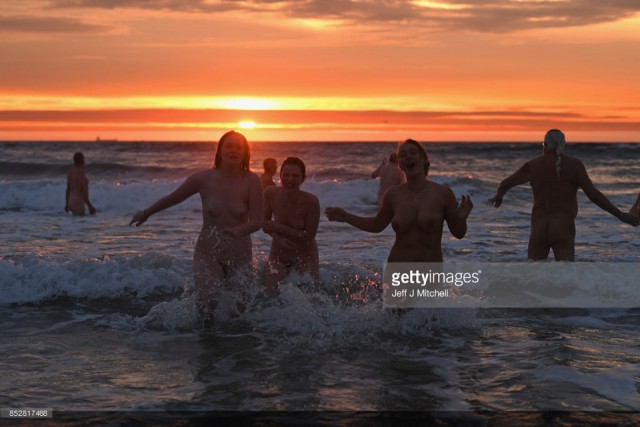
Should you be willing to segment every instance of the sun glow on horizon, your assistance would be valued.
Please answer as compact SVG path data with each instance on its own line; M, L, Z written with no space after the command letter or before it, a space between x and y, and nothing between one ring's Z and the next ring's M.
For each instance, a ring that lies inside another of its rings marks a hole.
M254 129L256 126L256 122L252 121L239 121L238 124L239 128L244 129Z
M433 110L448 110L461 111L476 107L482 107L482 100L476 105L464 105L460 102L446 102L433 98L421 96L355 96L351 97L339 96L285 97L249 97L161 96L155 97L143 96L103 97L24 95L12 93L13 94L0 94L0 110L13 111L25 110L36 111L57 110L62 111L85 110L156 109L190 109L194 110L211 109L236 110L294 110L345 111L386 110L394 111Z
M227 109L240 110L266 110L277 109L279 105L278 101L272 99L258 98L230 98L232 99L223 100L218 102L220 106Z

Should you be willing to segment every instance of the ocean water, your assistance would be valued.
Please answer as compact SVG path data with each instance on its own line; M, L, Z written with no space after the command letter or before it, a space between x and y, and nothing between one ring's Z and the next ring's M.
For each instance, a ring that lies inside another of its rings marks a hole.
M250 284L247 309L243 314L234 309L237 295L224 296L213 324L203 326L197 319L192 291L191 256L202 221L198 196L154 216L140 228L127 227L132 215L177 187L189 174L212 165L216 143L128 142L1 142L0 149L0 408L51 408L56 414L110 411L129 414L180 411L316 411L346 411L358 420L359 411L433 411L449 415L474 414L483 419L516 411L522 424L546 424L539 414L567 413L580 423L615 416L623 424L633 424L640 409L640 311L637 307L588 309L418 309L402 314L383 308L379 278L394 236L391 227L379 234L367 234L343 224L328 222L322 214L318 236L322 282L317 286L292 273L274 299L261 294L260 274L268 254L270 238L260 231L253 235L255 276L236 278ZM527 186L512 189L499 210L487 205L500 180L541 151L540 144L459 144L427 143L431 164L430 179L451 187L458 198L469 193L474 203L466 238L457 241L445 230L442 249L447 262L525 262L532 194ZM321 207L340 206L360 215L376 213L377 181L367 178L383 158L396 148L395 143L278 143L253 143L251 168L260 173L263 158L297 156L306 161L308 177L302 188L319 196ZM575 257L581 262L640 263L640 231L622 223L594 205L580 192ZM567 152L583 160L594 184L616 205L627 211L640 191L640 144L570 144ZM99 214L76 219L64 213L65 177L75 150L85 152L91 199ZM551 271L546 277L545 263L539 263L542 280L554 281Z

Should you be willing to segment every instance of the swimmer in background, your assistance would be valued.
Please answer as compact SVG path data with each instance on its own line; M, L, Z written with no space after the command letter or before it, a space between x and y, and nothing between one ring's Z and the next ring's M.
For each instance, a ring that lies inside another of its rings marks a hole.
M135 213L129 225L139 226L156 213L182 202L193 195L199 194L201 199L203 224L195 246L193 260L193 272L198 306L201 312L208 312L214 307L219 291L225 280L232 276L238 270L250 267L252 262L252 244L250 234L260 229L262 220L263 198L259 177L249 170L250 148L244 135L235 131L229 131L221 137L217 147L213 168L194 173L190 176L174 191L145 209Z
M389 188L406 182L405 175L399 167L397 153L394 152L389 155L388 160L385 158L375 171L371 174L371 178L374 179L380 176L379 188L377 201L379 208L382 204L383 196Z
M620 220L635 227L638 227L638 219L629 213L623 213L606 198L592 183L583 163L576 158L564 154L566 141L563 133L555 128L546 133L543 145L543 154L527 162L516 172L501 182L494 197L488 201L497 208L501 206L504 195L513 187L530 182L533 194L533 206L531 216L531 226L528 249L528 260L545 260L552 248L556 261L575 261L575 219L578 212L577 191L580 187L591 201Z
M406 183L392 187L384 194L382 204L376 216L370 217L357 216L337 207L328 207L325 212L330 221L345 222L361 230L378 234L391 223L395 233L395 240L388 257L387 262L443 262L441 243L445 221L454 238L462 239L467 231L467 219L473 207L470 196L462 196L459 205L451 188L426 179L430 166L428 156L421 144L414 140L408 139L398 147L399 166L406 176Z
M69 171L67 175L67 182L65 204L65 212L70 212L75 216L84 216L85 212L84 205L86 204L89 210L90 215L94 215L96 211L95 207L90 203L89 197L88 180L85 173L85 160L82 152L76 152L73 157L74 161L74 165Z
M273 177L277 172L277 161L272 158L266 158L263 162L263 166L264 172L261 174L260 178L263 190L268 187L277 185L273 182Z
M302 274L309 273L314 280L318 280L319 269L318 248L315 238L319 224L320 210L319 199L314 195L299 189L306 177L306 170L304 162L296 157L288 157L283 161L280 172L281 186L272 186L264 190L264 210L262 230L273 237L267 270L264 280L265 292L272 293L276 291L279 283L290 271L294 270Z

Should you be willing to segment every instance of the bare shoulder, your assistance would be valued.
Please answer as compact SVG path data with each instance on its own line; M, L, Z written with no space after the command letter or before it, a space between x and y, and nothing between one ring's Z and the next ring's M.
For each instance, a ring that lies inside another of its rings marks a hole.
M403 180L398 179L395 183L393 183L386 189L385 194L389 194L390 197L397 197L402 194L407 192L406 185L405 181Z
M566 155L562 155L562 167L566 170L575 173L582 174L586 174L586 170L585 166L582 161L577 158Z
M544 154L536 156L532 159L531 159L524 163L525 165L528 164L533 164L538 162L542 162L548 157Z
M385 194L389 197L396 197L407 191L407 185L406 183L402 183L400 184L394 185L388 188Z
M252 186L259 185L262 189L262 184L260 178L256 173L249 171L248 171L244 174L243 178L249 182Z
M194 173L187 178L187 181L191 181L193 183L201 183L206 180L209 180L216 177L218 172L214 169L206 169Z
M260 181L260 179L259 175L251 171L245 171L244 176L245 177L248 179Z
M266 187L263 191L264 198L267 200L273 200L281 189L280 187L274 186L268 186L270 187Z
M434 191L441 195L446 196L450 196L454 195L454 194L450 187L446 186L447 185L437 183L432 181L429 181L429 182L433 192Z
M207 168L209 169L204 169L196 172L191 175L191 177L197 177L201 179L202 178L206 177L217 176L219 171L214 168Z
M515 174L530 173L543 166L545 160L545 156L538 156L525 162L518 168Z
M306 203L312 206L319 206L319 201L318 197L311 193L304 191L300 192L304 195L305 199L305 203Z
M584 165L582 161L575 157L569 155L563 154L562 157L562 161L567 163L569 164L573 164L579 166L584 167Z

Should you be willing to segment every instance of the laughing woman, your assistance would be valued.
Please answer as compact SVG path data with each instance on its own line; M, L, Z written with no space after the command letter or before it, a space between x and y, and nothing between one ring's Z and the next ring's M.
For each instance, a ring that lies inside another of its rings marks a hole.
M377 215L372 217L362 217L347 212L342 208L328 207L325 212L330 221L345 222L364 231L376 233L381 232L391 223L396 234L396 238L388 258L388 262L439 262L443 260L441 244L444 222L446 222L451 233L459 240L465 236L467 229L466 221L473 207L470 197L463 196L459 205L451 188L432 182L427 179L430 164L425 150L416 140L408 139L398 147L399 166L406 176L406 183L391 187L385 194Z
M199 194L202 204L203 225L195 246L193 261L193 271L199 310L209 310L216 301L222 283L237 270L250 266L252 259L252 247L250 234L260 229L262 218L262 189L259 176L249 171L250 150L246 137L235 131L229 131L222 136L218 144L213 168L195 173L187 178L183 184L174 191L143 210L136 212L130 224L141 225L153 214L180 203L192 195Z
M320 212L319 201L315 195L301 190L300 187L306 176L306 168L302 160L296 157L287 157L282 164L280 174L281 186L272 186L265 189L264 194L264 221L262 227L265 232L273 237L269 259L269 270L265 275L264 282L265 290L270 293L276 290L279 282L292 270L310 275L314 280L318 279L319 260L317 243L315 238L319 223Z

